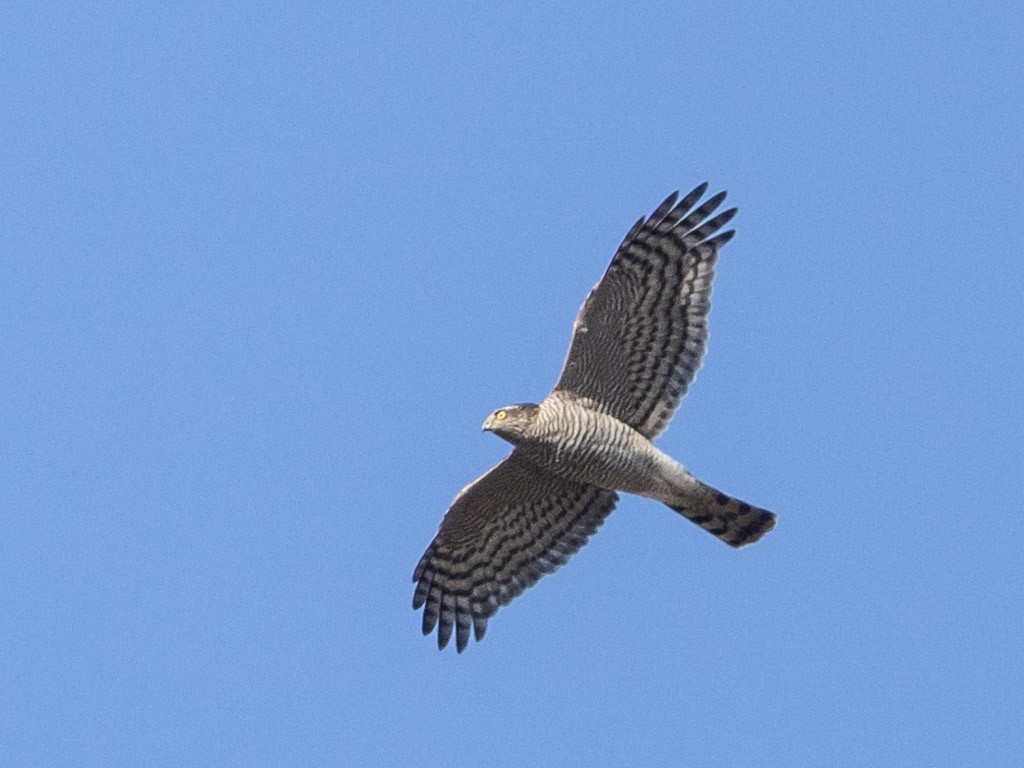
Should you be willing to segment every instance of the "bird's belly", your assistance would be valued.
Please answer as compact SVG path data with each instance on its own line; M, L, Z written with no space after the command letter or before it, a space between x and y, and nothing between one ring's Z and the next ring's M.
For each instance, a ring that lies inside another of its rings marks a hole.
M529 444L520 446L538 464L548 470L563 477L607 489L646 495L657 493L662 484L659 479L662 455L645 437L627 425L608 415L581 409L582 413L576 413L548 433L537 435Z

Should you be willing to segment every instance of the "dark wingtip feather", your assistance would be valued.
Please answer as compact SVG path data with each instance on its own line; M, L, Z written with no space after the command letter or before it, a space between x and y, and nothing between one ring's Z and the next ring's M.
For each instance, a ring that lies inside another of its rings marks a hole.
M620 251L625 246L644 226L647 222L647 217L640 217L626 235L619 247Z
M677 203L675 207L670 214L674 224L676 224L685 218L687 214L705 193L708 187L708 182L703 182L691 191Z
M738 207L734 207L724 211L714 219L715 227L717 228L723 226L733 219L738 213Z
M421 630L423 635L426 636L432 632L437 621L437 613L432 611L429 603L423 614Z
M693 244L704 242L722 227L731 221L739 209L733 208L723 212L708 220L686 233L685 237L687 242Z
M429 589L429 585L426 584L425 580L421 580L417 585L417 587L414 593L412 606L414 610L418 610L425 602Z
M462 653L469 641L471 628L472 616L472 610L469 598L464 596L459 596L455 602L455 617L456 645L458 653Z
M484 637L487 629L488 619L474 616L473 625L474 635L477 642L481 641Z
M688 209L705 194L709 186L709 181L704 181L687 194L679 204L687 209Z
M449 643L452 631L452 624L442 619L438 626L437 637L439 651L445 649Z
M727 191L724 190L711 197L701 205L700 210L704 212L704 215L708 215L717 208L726 199L728 194Z
M656 226L664 220L674 208L678 194L677 191L669 195L652 213L647 220L650 225Z
M733 239L736 233L736 230L727 230L707 240L704 244L710 246L716 250L717 250Z

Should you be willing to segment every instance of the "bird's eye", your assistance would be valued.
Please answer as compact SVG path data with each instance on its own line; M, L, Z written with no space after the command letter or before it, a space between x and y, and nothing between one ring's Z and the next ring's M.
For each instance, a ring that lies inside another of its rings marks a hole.
M507 411L503 410L500 410L495 413L495 419L499 421L504 420L507 416Z

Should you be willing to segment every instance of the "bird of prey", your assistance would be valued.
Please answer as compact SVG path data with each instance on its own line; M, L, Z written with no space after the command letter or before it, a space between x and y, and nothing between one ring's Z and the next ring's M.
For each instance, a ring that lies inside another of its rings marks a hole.
M630 229L600 282L589 293L574 322L571 344L556 386L541 403L509 405L492 412L482 426L515 446L511 454L457 494L414 573L414 610L424 606L422 629L426 636L437 626L438 647L444 649L455 629L457 651L463 652L472 633L481 640L494 613L577 552L615 507L618 490L658 500L735 548L756 541L775 526L775 515L704 484L651 442L668 424L700 366L708 336L707 325L714 268L719 249L733 237L735 230L719 231L736 215L735 207L711 217L727 195L722 192L697 205L708 187L705 182L677 202L676 192Z

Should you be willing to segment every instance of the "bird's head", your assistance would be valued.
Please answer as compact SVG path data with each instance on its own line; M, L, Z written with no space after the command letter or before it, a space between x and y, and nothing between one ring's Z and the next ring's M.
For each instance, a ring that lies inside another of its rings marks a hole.
M518 444L523 438L527 429L537 416L539 406L535 404L517 404L503 407L490 414L482 425L482 430L492 432L513 444Z

